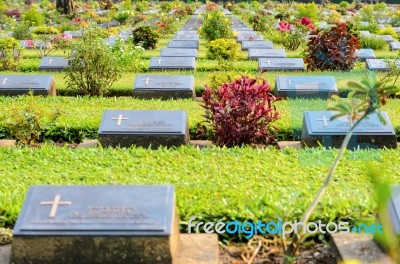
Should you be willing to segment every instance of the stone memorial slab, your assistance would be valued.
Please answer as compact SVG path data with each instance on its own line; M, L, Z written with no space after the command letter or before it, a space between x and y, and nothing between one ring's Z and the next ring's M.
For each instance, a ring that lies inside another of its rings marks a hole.
M273 43L270 41L243 41L241 42L242 46L242 50L247 50L251 48L262 49L272 49L273 47Z
M186 49L184 48L193 49L198 49L199 45L199 41L193 40L177 40L173 41L169 41L167 47L169 48L173 48Z
M288 98L316 98L327 99L334 94L338 94L338 91L335 79L333 76L277 76L275 83L275 91L276 95L281 97Z
M360 31L360 36L365 37L370 37L371 35L370 31Z
M169 70L195 70L195 57L154 57L150 58L150 71Z
M160 56L163 57L195 57L197 60L198 54L198 50L196 49L188 49L170 48L162 48L160 52Z
M396 33L400 33L400 27L393 27L393 28Z
M49 49L51 46L50 42L45 42L41 40L21 40L20 43L20 47L21 47L29 49Z
M199 35L195 34L197 35L192 34L190 35L175 35L172 40L174 41L178 41L191 40L199 41Z
M183 31L181 30L176 32L176 36L183 36L192 35L196 35L198 34L197 31Z
M384 40L384 41L389 43L394 41L393 37L390 35L375 35L375 37L379 38Z
M33 91L34 95L56 95L56 91L54 83L54 76L50 75L0 75L0 95L7 96L14 96L21 95L29 93L29 91Z
M259 58L286 58L286 54L284 49L263 49L253 48L249 48L248 51L248 59L251 60L256 60Z
M374 51L371 49L359 49L355 51L357 52L356 53L359 59L362 60L370 59L374 59L376 58L375 55Z
M127 185L110 185L106 186L31 186L13 231L12 264L25 263L28 259L30 263L78 263L105 263L135 263L139 258L144 263L153 263L158 262L171 263L177 251L179 240L178 224L176 214L174 190L174 186L150 185L137 186Z
M400 187L398 184L397 186L393 186L391 187L391 191L390 198L388 204L388 209L391 223L392 223L394 231L396 235L400 235Z
M304 62L302 58L259 58L258 61L259 72L278 70L287 71L304 71L305 67Z
M67 59L64 57L42 57L39 67L39 70L44 71L61 71L65 69L68 65L68 59Z
M336 113L331 111L306 111L304 113L302 134L301 139L303 146L313 147L317 147L321 145L325 147L329 147L340 148L344 138L350 127L348 117L343 117L330 121L330 118ZM387 113L383 112L382 114L387 124L383 124L376 113L370 114L367 119L365 119L355 128L353 136L349 143L348 149L365 148L388 148L393 149L397 148L397 144L396 135Z
M385 60L381 59L366 59L366 68L370 70L381 71L386 71L390 70L390 68L388 64ZM400 61L394 61L396 64L399 69L400 67ZM393 61L392 59L391 61Z
M145 99L160 98L164 100L170 99L185 98L190 98L194 99L195 95L194 82L194 77L192 76L161 75L137 75L134 85L133 96Z
M104 112L98 133L99 135L99 142L105 147L129 147L133 146L149 148L157 148L160 146L172 147L187 144L189 140L188 131L187 115L185 111L167 111L156 110L152 111L138 110L106 110Z
M260 41L264 40L263 36L256 34L258 33L252 32L242 32L238 34L237 38L237 42L242 43L244 41Z
M75 31L64 31L64 34L67 35L71 36L73 38L78 38L83 36L83 32L82 30L79 30Z
M400 42L391 42L389 43L390 47L390 50L400 50Z

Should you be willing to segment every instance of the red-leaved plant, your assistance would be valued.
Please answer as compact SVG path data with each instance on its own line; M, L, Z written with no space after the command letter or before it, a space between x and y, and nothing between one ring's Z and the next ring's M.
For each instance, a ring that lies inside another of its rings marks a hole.
M307 65L307 69L312 71L317 70L336 70L347 71L352 69L358 57L356 51L356 50L360 48L360 43L359 39L350 33L347 27L347 23L338 23L328 31L321 30L319 29L311 33L312 37L310 37L306 54L305 61Z
M217 145L229 147L247 144L251 145L256 144L272 144L275 139L272 131L279 129L275 126L270 125L275 121L281 118L273 103L282 99L276 97L270 92L271 88L267 81L261 78L257 80L244 76L231 83L225 83L216 89L211 89L207 84L202 97L205 103L201 106L207 110L204 116L211 125L215 136L213 140Z

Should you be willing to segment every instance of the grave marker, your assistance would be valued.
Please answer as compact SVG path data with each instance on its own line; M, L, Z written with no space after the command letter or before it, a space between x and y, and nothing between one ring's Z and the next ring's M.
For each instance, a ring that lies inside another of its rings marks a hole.
M304 62L302 58L259 58L258 61L258 65L260 72L275 70L290 71L304 71L305 67Z
M106 110L104 112L98 133L99 135L99 141L103 147L124 147L139 146L147 148L157 148L160 146L172 147L187 144L189 140L187 118L186 112L182 111L166 111L156 110L152 111L138 110Z
M29 93L29 91L33 91L34 95L56 95L56 91L54 83L54 76L50 75L0 75L0 95L9 96L14 96L21 95Z
M255 60L259 58L286 58L286 54L284 49L263 49L253 48L249 48L248 51L248 59L251 60Z
M150 60L150 71L163 70L195 70L195 57L152 57Z
M64 57L42 57L39 67L39 70L44 71L61 71L65 69L68 65L68 59L67 59Z
M338 91L335 79L333 76L277 76L275 83L275 91L276 95L281 97L288 98L316 98L327 99L334 94L338 94Z
M350 124L348 117L344 116L331 121L330 118L336 113L331 111L306 111L304 113L302 133L301 139L303 146L313 147L317 147L321 145L327 148L333 147L339 149L346 134L350 128ZM364 148L388 148L393 149L397 148L397 144L396 135L389 118L386 112L381 113L387 124L383 124L376 113L368 114L368 119L364 119L355 129L348 146L349 149Z

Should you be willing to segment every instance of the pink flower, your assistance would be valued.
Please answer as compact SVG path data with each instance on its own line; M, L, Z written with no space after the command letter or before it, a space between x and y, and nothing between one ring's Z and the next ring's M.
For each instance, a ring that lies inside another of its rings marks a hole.
M64 40L72 41L72 39L73 39L71 35L63 33L61 34L61 38L66 39Z
M279 27L278 29L283 32L285 32L289 30L290 30L291 26L289 22L285 21L281 21L280 23L279 21Z
M26 46L30 47L34 47L34 43L33 40L26 40L25 42Z
M253 41L254 39L253 35L252 37L251 35L249 38L249 41Z

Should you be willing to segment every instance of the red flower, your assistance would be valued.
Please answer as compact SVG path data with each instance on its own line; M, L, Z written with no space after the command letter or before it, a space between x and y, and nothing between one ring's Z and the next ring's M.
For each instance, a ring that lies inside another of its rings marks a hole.
M285 32L289 30L290 30L291 26L289 22L285 21L281 21L280 23L279 21L279 27L278 29L283 32Z

